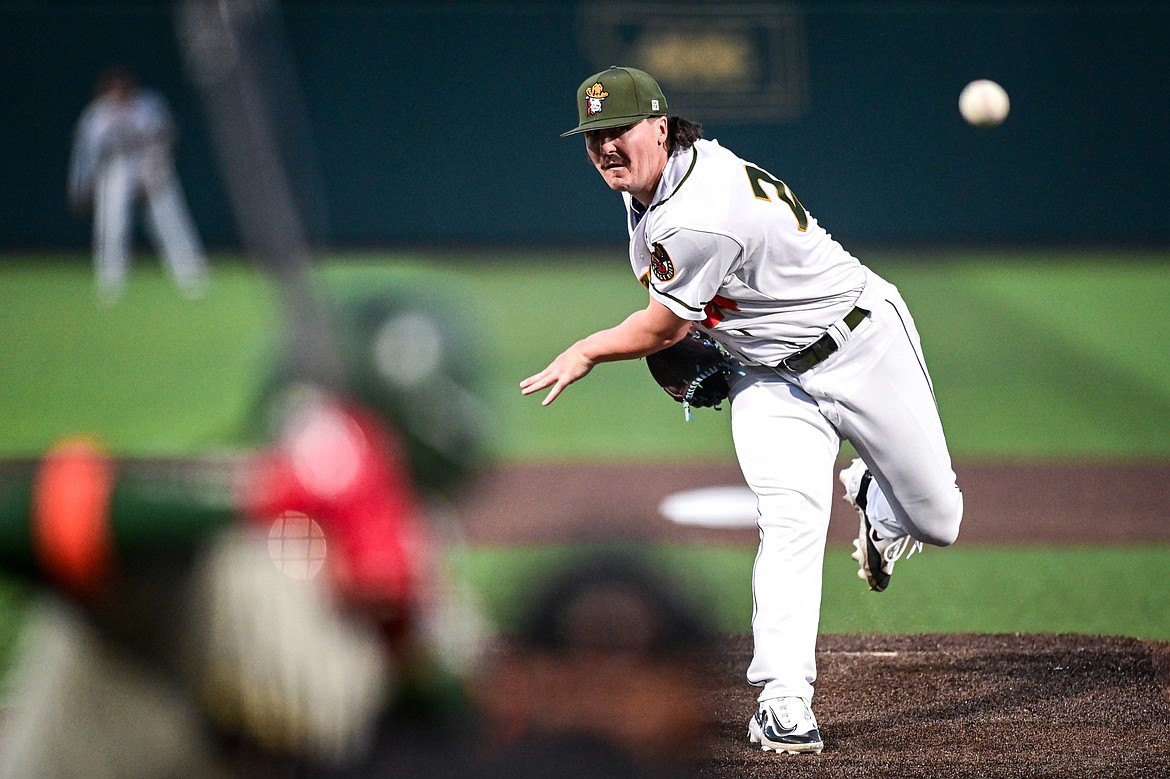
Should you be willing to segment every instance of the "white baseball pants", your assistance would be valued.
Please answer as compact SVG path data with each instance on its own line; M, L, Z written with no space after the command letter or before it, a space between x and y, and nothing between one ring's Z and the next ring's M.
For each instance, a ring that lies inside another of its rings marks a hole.
M109 161L99 174L95 189L94 210L94 254L98 289L106 299L116 299L123 291L131 257L133 214L139 192L145 193L147 219L146 226L169 271L183 290L196 293L206 274L206 260L178 181L173 171L152 166L147 177L140 161L128 156L119 156Z
M962 515L962 502L914 322L896 287L872 273L858 305L871 313L853 332L839 326L829 330L842 348L800 376L765 367L750 367L733 388L731 398L733 438L742 473L758 499L760 542L753 573L753 614L754 656L747 673L750 684L763 687L758 699L789 695L811 698L816 677L815 648L819 625L824 550L832 502L837 490L834 468L842 439L849 440L874 474L876 486L870 489L870 506L882 533L892 536L907 534L926 543L945 547L956 539Z

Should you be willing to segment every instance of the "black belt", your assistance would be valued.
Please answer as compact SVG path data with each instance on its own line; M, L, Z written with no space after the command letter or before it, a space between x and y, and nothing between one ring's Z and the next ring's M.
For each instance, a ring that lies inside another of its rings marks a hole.
M792 354L780 361L779 366L784 369L794 374L800 374L810 369L824 360L839 349L837 342L827 332L810 345ZM843 320L844 324L852 331L870 312L859 307L855 307Z

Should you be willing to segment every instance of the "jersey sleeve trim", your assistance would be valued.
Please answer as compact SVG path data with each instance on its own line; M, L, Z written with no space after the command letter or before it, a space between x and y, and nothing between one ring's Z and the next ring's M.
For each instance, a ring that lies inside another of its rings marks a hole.
M669 300L676 304L683 309L689 312L697 314L705 314L705 307L695 307L672 295L661 290L651 282L649 286L652 291L661 297Z

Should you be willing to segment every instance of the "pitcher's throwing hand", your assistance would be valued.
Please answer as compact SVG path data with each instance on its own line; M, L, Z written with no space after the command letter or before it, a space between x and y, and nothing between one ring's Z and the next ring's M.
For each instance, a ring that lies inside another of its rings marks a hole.
M569 385L582 378L590 372L594 363L579 352L578 343L561 353L549 366L542 371L520 382L522 395L528 395L551 386L551 390L542 401L542 406L548 406Z
M690 330L691 322L679 316L657 300L650 299L645 308L634 312L618 325L594 333L576 342L562 353L543 371L521 382L522 394L527 395L549 386L554 387L541 403L548 406L568 385L586 376L597 363L641 358L671 346L683 339Z

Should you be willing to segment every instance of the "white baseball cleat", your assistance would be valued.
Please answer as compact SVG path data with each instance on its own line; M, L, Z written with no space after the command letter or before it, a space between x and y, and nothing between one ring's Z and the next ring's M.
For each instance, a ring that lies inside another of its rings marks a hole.
M759 745L762 750L792 754L805 753L821 753L824 745L818 726L807 699L793 696L773 698L760 702L758 711L749 722L748 732L750 743Z
M873 477L861 459L854 459L851 465L840 473L839 479L845 488L845 499L859 510L860 522L858 538L853 542L854 550L852 557L859 565L858 577L867 582L872 590L882 592L888 587L895 563L905 554L907 558L922 550L922 543L907 535L889 539L883 537L874 529L867 515L868 489Z

